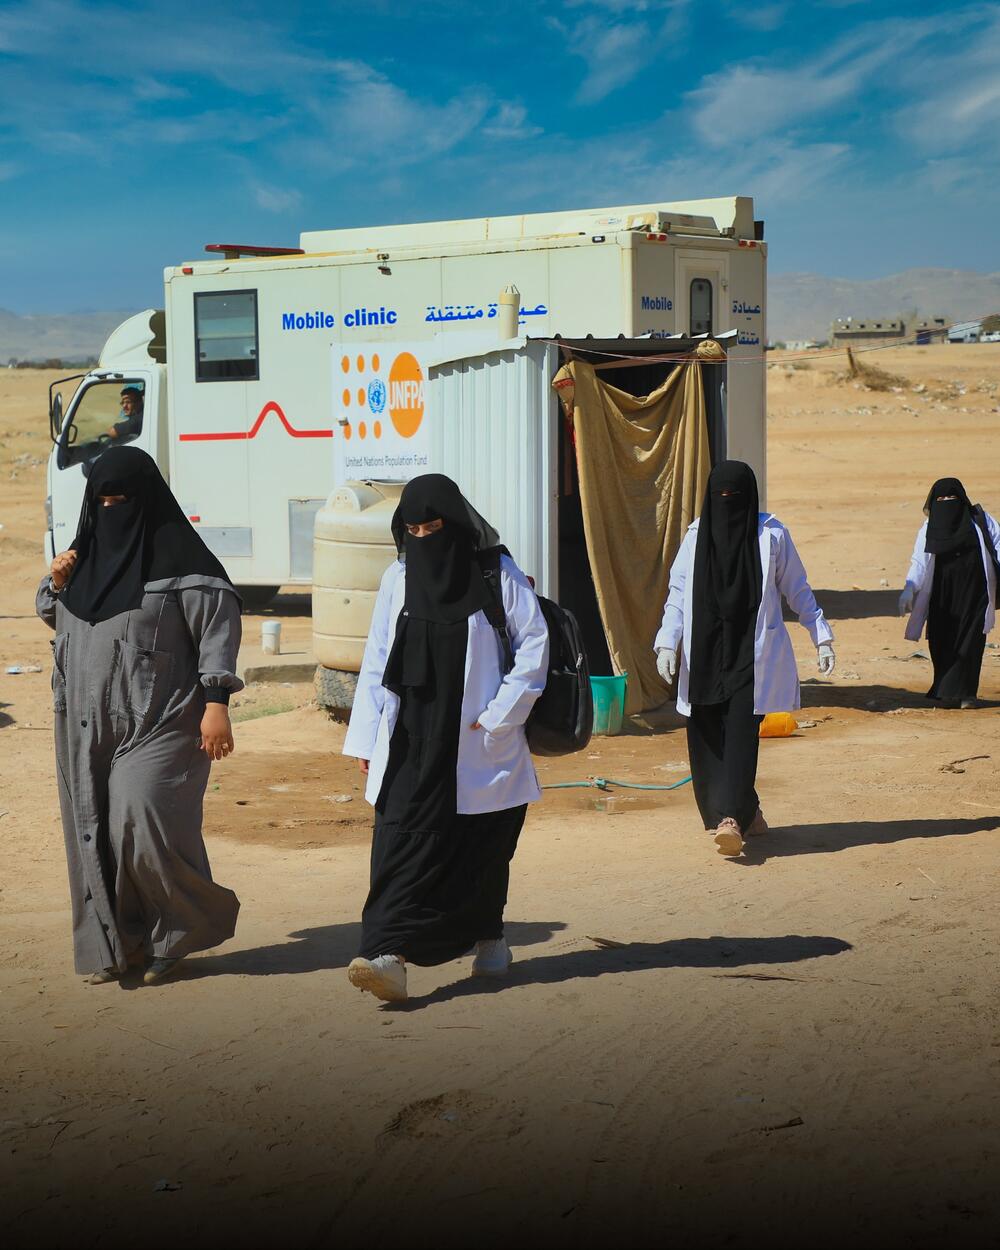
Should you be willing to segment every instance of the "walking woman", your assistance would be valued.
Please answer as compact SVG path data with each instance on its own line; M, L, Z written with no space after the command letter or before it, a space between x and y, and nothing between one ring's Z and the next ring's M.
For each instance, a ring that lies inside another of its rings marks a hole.
M927 697L946 707L975 708L986 638L995 625L996 561L1000 553L1000 525L979 505L972 505L962 483L956 478L943 478L934 483L923 506L927 519L918 532L905 585L899 601L900 615L910 614L904 637L918 642L925 625L933 668L933 681Z
M523 726L546 681L548 630L529 581L506 554L500 559L499 586L515 663L505 676L498 635L484 614L497 592L488 582L479 554L497 546L499 538L447 477L432 474L416 478L405 486L392 525L399 556L382 578L343 753L357 758L368 777L366 796L375 809L370 891L363 911L360 953L347 970L352 984L388 1002L407 998L406 963L435 966L475 950L474 975L505 976L512 958L502 932L510 865L529 803L541 797Z
M712 469L700 518L689 528L672 568L662 624L654 644L660 675L670 683L678 673L677 708L687 719L688 746L695 797L706 829L715 832L715 843L722 856L739 856L746 836L768 832L755 788L760 721L765 713L799 709L800 691L791 641L782 619L781 597L785 598L818 649L819 673L830 676L834 669L833 634L815 599L788 530L773 515L759 512L757 481L748 464L725 460Z
M56 557L36 596L37 615L55 631L53 687L57 776L69 871L76 970L98 983L115 981L132 962L146 958L145 984L156 984L172 974L183 956L219 944L233 935L239 906L235 893L213 882L202 834L202 806L212 759L222 759L234 749L227 704L231 692L243 688L234 668L241 634L240 601L223 567L193 530L150 456L136 448L111 448L95 461L88 479L76 538L70 550Z

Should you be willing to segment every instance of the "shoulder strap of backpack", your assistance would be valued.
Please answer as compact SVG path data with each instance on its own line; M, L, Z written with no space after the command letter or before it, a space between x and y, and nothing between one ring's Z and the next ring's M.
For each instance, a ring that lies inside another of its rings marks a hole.
M506 613L503 601L500 573L502 555L509 554L504 546L498 546L479 553L479 561L484 580L490 592L490 601L483 609L489 623L497 634L502 656L504 672L508 674L514 666L514 655L507 625Z

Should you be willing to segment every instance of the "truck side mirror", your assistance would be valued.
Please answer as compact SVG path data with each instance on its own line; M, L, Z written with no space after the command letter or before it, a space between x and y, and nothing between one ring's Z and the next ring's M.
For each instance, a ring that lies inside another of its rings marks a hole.
M50 408L50 436L53 442L57 440L61 430L63 415L63 402L61 392L56 392L53 397Z

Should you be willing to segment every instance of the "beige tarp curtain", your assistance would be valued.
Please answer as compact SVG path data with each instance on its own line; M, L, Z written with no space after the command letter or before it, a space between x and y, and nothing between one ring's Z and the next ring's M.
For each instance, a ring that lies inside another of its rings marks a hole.
M600 612L615 673L628 673L626 711L633 713L663 704L669 692L657 673L653 645L667 594L670 567L688 526L699 513L711 465L701 364L693 362L676 367L659 388L646 397L635 397L601 379L591 364L575 359L561 369L552 383L574 425L584 529Z

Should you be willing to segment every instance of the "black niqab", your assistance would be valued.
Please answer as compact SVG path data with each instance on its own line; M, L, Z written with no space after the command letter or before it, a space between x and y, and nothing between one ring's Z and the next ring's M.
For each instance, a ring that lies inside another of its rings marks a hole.
M489 603L489 592L475 553L498 545L499 537L464 497L454 481L441 474L427 474L412 480L404 489L392 522L392 530L398 549L405 559L407 571L405 607L409 617L441 623L454 623L466 619ZM438 519L445 521L442 530L419 539L413 539L406 533L406 526L424 524Z
M724 461L715 466L709 477L697 535L693 572L692 654L690 668L690 701L694 704L714 704L726 701L731 695L753 681L755 623L762 596L762 573L759 544L759 499L756 478L748 465L738 461Z
M946 478L937 480L930 490L925 506L928 517L925 546L925 551L930 554L941 555L968 549L976 544L972 505L961 481L956 478ZM957 496L953 499L939 499L939 496Z
M180 577L201 576L233 585L223 567L190 524L151 457L135 447L110 448L94 462L86 486L76 537L70 549L77 551L76 566L60 597L65 607L79 619L96 623L141 606L148 584ZM100 496L125 495L125 502L103 507Z

